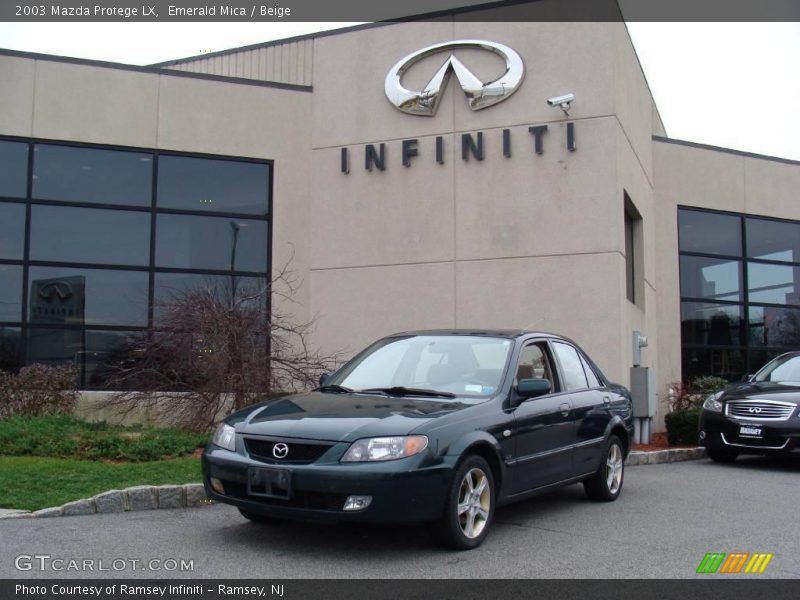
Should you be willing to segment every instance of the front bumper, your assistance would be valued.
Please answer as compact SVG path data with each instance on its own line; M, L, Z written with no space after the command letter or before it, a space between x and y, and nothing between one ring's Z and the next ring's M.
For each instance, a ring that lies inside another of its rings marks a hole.
M233 505L254 513L284 518L312 521L348 521L394 523L434 521L442 515L456 457L443 457L444 462L424 466L424 458L415 457L380 463L361 463L355 464L323 463L275 465L254 460L245 455L212 445L206 447L202 462L204 484L209 497L216 501ZM268 498L250 495L248 491L248 469L252 467L260 467L285 469L291 473L291 492L289 498ZM368 508L358 511L343 511L345 500L350 495L372 496L372 501ZM213 489L210 482L211 477L221 480L225 493L221 494Z
M702 410L700 418L699 427L701 444L707 447L711 446L728 448L746 454L781 455L800 451L800 418L793 416L786 420L767 420L757 421L736 419L717 412ZM740 435L740 426L753 426L762 429L762 434L760 438Z

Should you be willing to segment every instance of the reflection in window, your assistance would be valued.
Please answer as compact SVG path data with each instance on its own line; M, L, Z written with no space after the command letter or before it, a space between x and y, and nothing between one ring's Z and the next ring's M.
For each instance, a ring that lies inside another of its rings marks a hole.
M269 165L260 163L175 156L161 156L159 159L157 205L162 208L239 213L259 215L267 215L268 197Z
M792 223L772 221L764 219L746 218L747 242L747 253L748 257L767 260L791 262L800 262L800 223Z
M147 272L47 267L31 267L29 273L30 282L29 299L29 324L45 326L81 325L85 324L127 326L147 326L148 276Z
M10 203L0 203L0 258L5 259L19 260L23 259L24 247L25 223L26 208L24 204Z
M797 284L800 280L800 267L785 266L750 262L748 266L748 297L750 302L778 304L789 304L800 305L800 291Z
M263 272L267 271L267 221L198 216L168 215L158 215L156 250L156 265L162 267Z
M0 141L0 196L12 198L25 198L27 194L28 166L28 144L23 142Z
M266 278L219 275L212 275L177 273L156 273L154 288L154 314L157 318L163 306L179 299L183 293L189 290L201 290L209 292L221 301L228 303L233 299L243 300L247 298L252 298L251 302L266 303Z
M22 306L22 290L23 284L22 280L23 270L22 266L6 265L0 263L0 321L20 322L22 318L21 312Z
M741 308L737 306L690 302L681 303L682 339L682 344L721 345L728 346L740 344L742 340L741 333Z
M720 300L741 301L741 265L739 261L689 256L680 256L680 277L681 295L685 297L706 298Z
M148 153L53 145L36 144L34 151L33 198L39 199L140 206L151 206L152 200L153 156Z
M0 370L5 371L16 371L20 366L20 342L21 334L19 328L7 327L0 326Z
M738 216L681 209L679 213L679 240L681 251L732 256L742 256L741 220Z
M729 349L689 348L684 347L682 354L682 370L683 378L690 381L696 377L709 376L720 377L729 381L739 381L746 372L746 366L744 360L744 354L741 350Z
M47 206L33 206L31 221L31 259L67 262L131 265L148 265L150 244L150 215L145 212Z
M753 346L796 347L800 344L800 309L750 306L749 310L748 335L749 344Z

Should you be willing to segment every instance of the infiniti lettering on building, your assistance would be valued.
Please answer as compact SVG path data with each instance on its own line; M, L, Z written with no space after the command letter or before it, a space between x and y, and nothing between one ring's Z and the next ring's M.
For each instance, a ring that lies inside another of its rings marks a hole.
M480 40L457 40L426 47L403 58L390 69L385 79L384 88L385 94L390 103L400 111L411 115L434 117L451 75L454 74L473 111L482 110L506 100L518 89L524 79L524 64L519 54L509 47L499 43ZM404 73L416 63L425 58L449 50L453 51L460 48L480 49L495 53L505 60L505 71L500 77L485 83L473 73L451 52L445 61L421 91L409 90L403 86L401 80ZM468 161L471 157L482 162L487 154L483 132L461 134L461 160ZM385 170L387 163L387 145L383 143L364 145L364 166L366 170ZM400 160L403 166L410 167L413 158L420 155L419 139L413 138L400 141ZM532 137L532 149L537 154L543 154L545 137L548 125L531 125L528 130ZM431 154L439 164L445 164L444 136L435 136ZM507 128L500 133L498 148L502 148L502 156L511 158L511 130ZM344 146L340 152L340 171L346 174L350 172L350 149ZM569 152L576 149L574 123L566 123L566 145Z

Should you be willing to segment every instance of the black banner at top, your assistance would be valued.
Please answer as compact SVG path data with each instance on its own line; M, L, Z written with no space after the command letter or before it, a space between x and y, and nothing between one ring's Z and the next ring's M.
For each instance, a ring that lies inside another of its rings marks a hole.
M583 21L587 22L632 21L800 21L800 0L500 0L492 2L484 0L134 0L8 0L0 3L0 22L90 22L94 21L119 22L371 22L381 21L453 19L463 21Z

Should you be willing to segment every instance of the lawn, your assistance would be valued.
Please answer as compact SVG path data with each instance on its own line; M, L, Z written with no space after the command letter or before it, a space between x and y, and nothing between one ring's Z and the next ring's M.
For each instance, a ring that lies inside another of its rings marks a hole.
M114 463L98 461L28 456L0 456L0 508L33 510L60 505L70 501L91 496L112 489L119 489L136 485L152 485L194 483L201 481L200 459L193 457L185 457L167 460L135 463Z
M0 421L0 508L36 510L91 496L112 489L119 489L132 486L193 483L201 481L200 462L197 450L209 441L209 435L173 428L151 428L114 426L103 423L88 423L67 415L51 415L38 417L15 416Z

